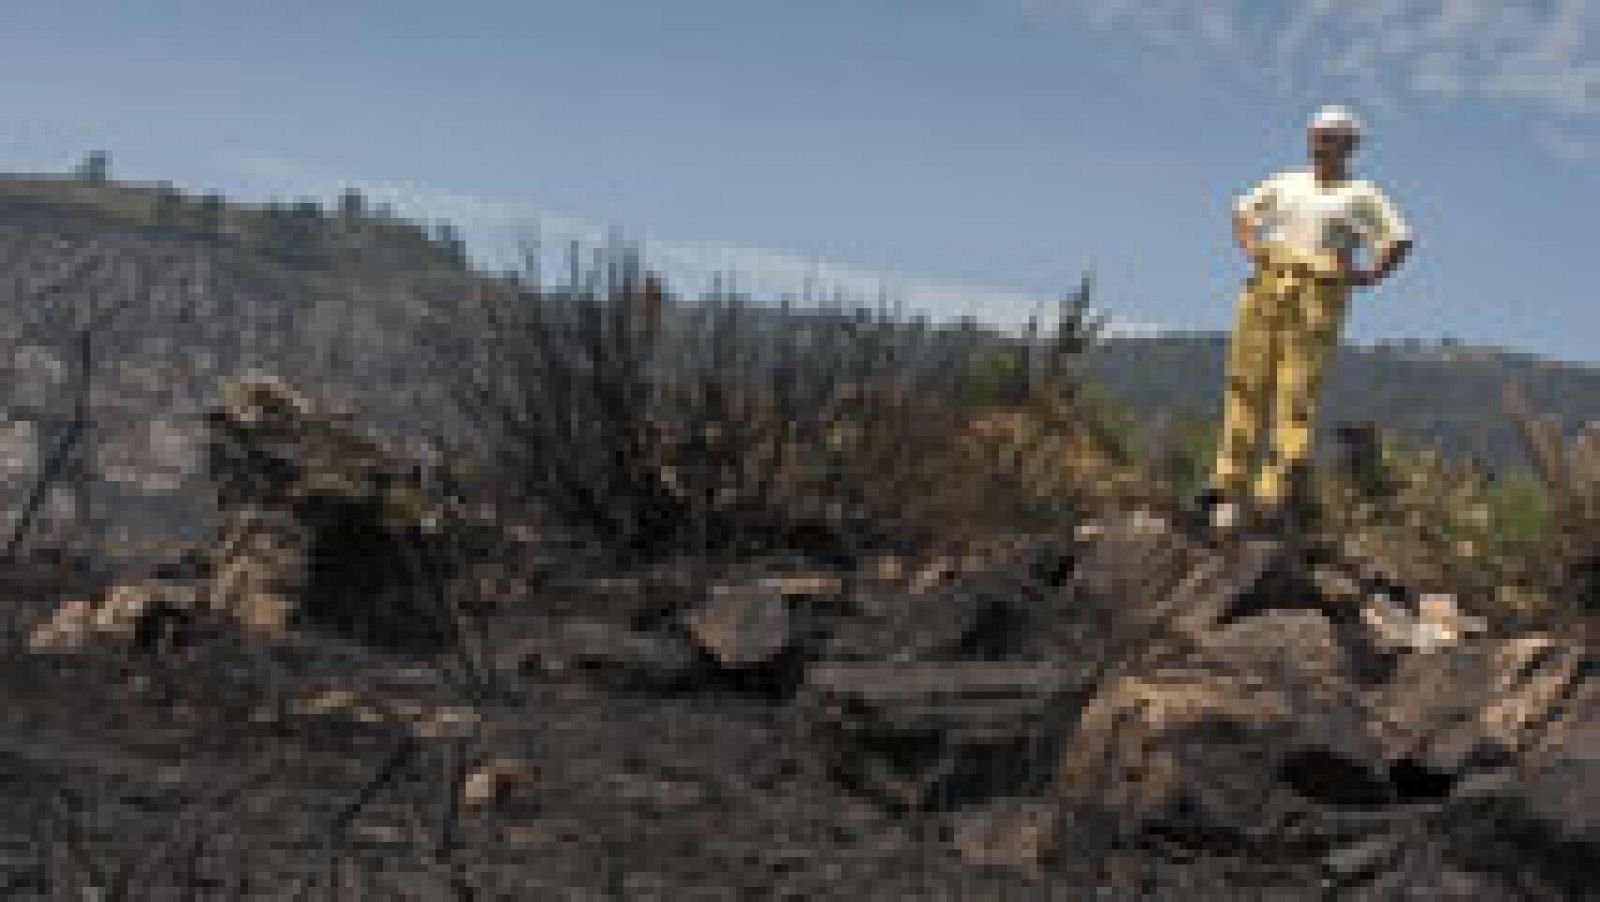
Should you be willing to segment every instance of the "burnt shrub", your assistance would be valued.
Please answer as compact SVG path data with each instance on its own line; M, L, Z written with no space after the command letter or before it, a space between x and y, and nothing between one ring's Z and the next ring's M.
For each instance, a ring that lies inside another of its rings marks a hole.
M420 337L470 425L460 442L499 492L610 548L641 556L687 551L742 554L778 551L854 554L875 548L945 540L975 529L1069 528L1075 493L1059 479L1043 489L1027 446L997 456L970 428L993 411L970 391L982 344L1003 340L992 334L907 319L887 307L772 305L718 290L694 302L677 300L629 254L553 290L517 278L433 306ZM1008 408L1050 410L1058 431L1072 417L1059 357L1077 352L1083 330L1081 306L1063 306L1062 322L1048 341L1028 336L1033 377Z

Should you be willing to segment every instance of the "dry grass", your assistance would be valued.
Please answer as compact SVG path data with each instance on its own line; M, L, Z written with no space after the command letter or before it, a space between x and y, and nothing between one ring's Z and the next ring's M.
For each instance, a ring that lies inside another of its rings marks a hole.
M1575 439L1563 442L1558 424L1548 418L1536 416L1520 390L1508 389L1505 403L1516 420L1548 499L1543 572L1546 578L1544 587L1568 606L1587 616L1600 615L1600 429L1591 421Z

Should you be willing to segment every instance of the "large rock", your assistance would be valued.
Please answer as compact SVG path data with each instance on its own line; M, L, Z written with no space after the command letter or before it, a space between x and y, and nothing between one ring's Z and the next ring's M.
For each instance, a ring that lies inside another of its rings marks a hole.
M412 466L404 457L359 430L346 410L319 407L311 398L273 373L249 370L224 386L218 405L206 416L209 427L208 473L219 489L223 504L305 504L334 497L349 502L382 500L387 490L404 485Z
M961 802L963 796L1036 788L1050 770L1039 754L1052 747L1060 716L1068 707L1068 695L1079 688L1069 671L1047 662L965 662L925 663L827 663L814 665L807 673L803 702L829 755L835 773L864 792L900 807L917 808Z
M953 820L951 841L964 861L974 866L1010 868L1037 875L1049 865L1057 850L1056 835L1058 824L1056 812L1051 806L1036 799L1003 798L976 809L959 813Z
M27 642L29 649L36 652L74 652L100 648L143 651L154 650L182 624L195 620L202 603L195 586L162 581L116 584L96 600L69 600L62 603L51 617L31 630Z
M1003 656L1004 637L996 634L996 627L1006 619L1017 599L1015 586L997 585L992 581L966 579L943 582L925 577L921 583L906 587L865 587L852 598L853 611L835 623L826 642L824 654L829 660L910 662Z
M1088 524L1090 545L1073 570L1070 588L1084 615L1097 618L1104 626L1103 641L1113 656L1129 655L1141 647L1170 640L1187 641L1236 612L1242 602L1282 560L1284 548L1278 543L1262 540L1243 542L1220 549L1206 548L1174 530L1165 520L1138 511L1100 523Z
M1108 816L1119 828L1132 834L1158 821L1253 843L1287 838L1290 824L1316 827L1305 819L1317 806L1284 786L1279 775L1294 770L1308 750L1318 750L1331 761L1371 761L1374 755L1362 732L1363 708L1348 675L1345 655L1320 613L1268 612L1215 632L1183 664L1122 676L1105 686L1085 708L1062 754L1059 789L1067 803Z
M1371 693L1369 728L1388 760L1413 761L1433 771L1452 774L1462 783L1480 785L1567 840L1600 845L1600 807L1600 682L1596 682L1594 661L1587 651L1548 635L1536 633L1462 646L1443 653L1407 656L1391 682ZM1506 777L1490 783L1482 778L1497 774Z
M705 651L726 667L741 667L770 662L787 649L795 637L790 608L837 596L841 589L839 578L826 574L792 574L742 582L713 585L705 601L683 612L683 622L688 631Z

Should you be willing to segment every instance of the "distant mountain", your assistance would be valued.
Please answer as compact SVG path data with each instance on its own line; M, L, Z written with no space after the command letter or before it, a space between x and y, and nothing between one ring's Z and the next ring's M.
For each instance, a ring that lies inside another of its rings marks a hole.
M1569 433L1600 417L1600 367L1549 361L1530 355L1490 348L1406 342L1372 347L1341 347L1325 378L1319 433L1325 434L1341 421L1375 420L1413 439L1434 443L1450 454L1475 455L1496 468L1520 464L1525 458L1511 422L1502 410L1502 392L1507 383L1521 383L1535 410L1558 418ZM1082 372L1144 417L1185 413L1220 419L1227 335L1219 333L1168 333L1158 336L1107 338L1082 357Z
M168 182L87 181L67 176L0 173L0 209L7 224L31 223L39 228L102 232L112 229L150 239L177 240L246 252L259 258L298 269L403 269L408 271L461 272L469 268L465 245L448 223L430 228L398 217L384 207L372 207L357 193L347 193L334 210L325 210L314 199L274 200L257 206L238 203L216 194L186 195Z

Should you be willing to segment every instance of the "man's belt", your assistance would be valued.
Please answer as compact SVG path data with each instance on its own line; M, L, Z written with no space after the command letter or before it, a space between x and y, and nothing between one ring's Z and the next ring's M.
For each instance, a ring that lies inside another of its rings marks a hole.
M1262 253L1257 262L1258 270L1262 273L1285 281L1298 282L1307 280L1318 281L1336 281L1343 271L1336 256L1331 253L1306 251L1280 242L1264 242L1261 246Z

